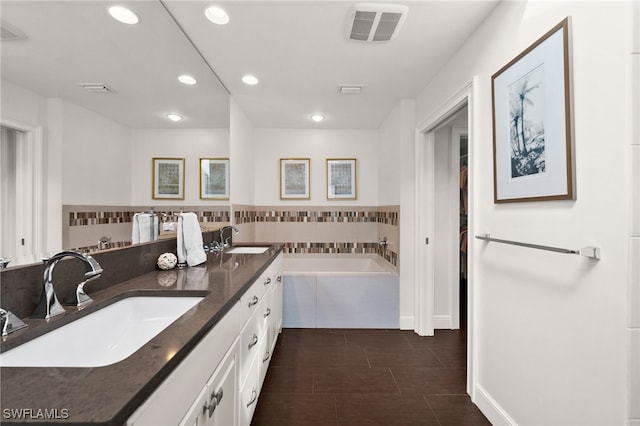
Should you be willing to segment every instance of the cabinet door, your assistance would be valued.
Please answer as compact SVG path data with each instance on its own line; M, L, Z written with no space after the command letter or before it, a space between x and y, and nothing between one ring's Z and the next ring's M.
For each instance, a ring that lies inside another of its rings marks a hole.
M214 377L208 387L209 401L207 409L208 425L215 426L230 426L238 424L236 416L236 410L238 390L236 376L236 365L237 351L235 351L233 356Z
M191 407L188 411L186 415L180 423L180 426L201 426L207 424L206 406L208 401L208 390L205 386Z
M236 411L238 387L237 386L237 344L234 344L228 353L226 357L220 364L181 422L179 426L233 426L237 424L237 409Z

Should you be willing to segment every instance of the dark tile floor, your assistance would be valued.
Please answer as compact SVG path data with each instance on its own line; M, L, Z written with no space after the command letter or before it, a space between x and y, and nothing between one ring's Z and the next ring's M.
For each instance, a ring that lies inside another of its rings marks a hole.
M279 338L252 422L253 426L275 426L418 425L453 426L490 424L466 394L466 333L461 330L437 330L434 337L421 337L411 331L391 330L299 329L285 329Z

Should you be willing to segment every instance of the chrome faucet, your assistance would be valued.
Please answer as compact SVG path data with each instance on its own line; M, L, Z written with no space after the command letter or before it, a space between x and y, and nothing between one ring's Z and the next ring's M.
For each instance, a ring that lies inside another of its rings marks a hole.
M34 318L43 318L47 320L55 316L65 312L56 295L53 286L53 271L58 262L67 257L73 257L83 261L89 266L90 270L84 274L86 279L79 284L76 291L77 301L77 306L80 307L93 301L84 290L84 285L89 281L99 277L103 270L97 261L89 255L70 250L61 252L48 259L42 260L45 262L44 281L44 289L39 303L32 316Z
M229 247L229 239L231 239L231 235L225 239L224 238L224 233L227 229L231 229L233 230L235 234L239 234L240 232L238 228L234 226L229 225L223 227L219 230L220 236L220 244L222 248L223 249L227 247Z

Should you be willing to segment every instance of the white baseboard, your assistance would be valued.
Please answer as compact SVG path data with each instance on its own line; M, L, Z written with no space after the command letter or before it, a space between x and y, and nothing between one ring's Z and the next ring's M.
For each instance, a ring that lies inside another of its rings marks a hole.
M415 321L413 316L407 316L403 317L401 316L399 320L399 326L401 330L414 330L415 328Z
M494 426L501 425L517 426L517 424L495 400L490 395L482 386L477 384L474 386L473 401L487 418Z
M451 329L451 316L449 315L434 315L434 329Z

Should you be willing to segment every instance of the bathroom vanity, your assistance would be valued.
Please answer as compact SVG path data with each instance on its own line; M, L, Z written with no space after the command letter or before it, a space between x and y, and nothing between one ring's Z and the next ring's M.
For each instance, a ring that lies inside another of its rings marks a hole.
M106 425L156 425L198 424L249 425L282 323L282 255L280 246L270 246L262 253L234 252L210 253L205 265L182 269L149 272L93 294L94 303L81 310L71 310L47 323L43 320L29 320L29 329L12 334L1 346L3 353L44 333L115 303L132 297L202 297L201 301L128 357L114 364L90 366L0 367L1 424L46 423L94 423ZM67 342L80 348L96 336L87 336L87 342Z

